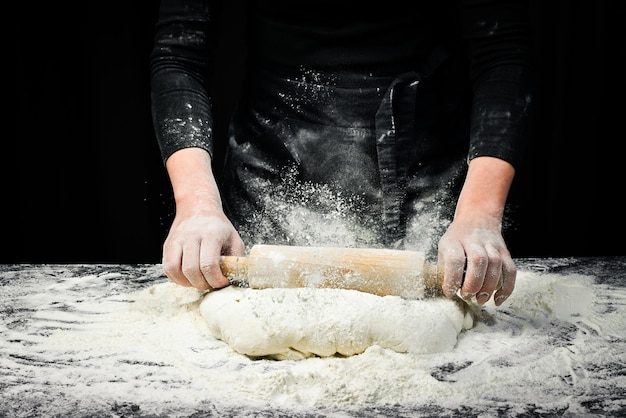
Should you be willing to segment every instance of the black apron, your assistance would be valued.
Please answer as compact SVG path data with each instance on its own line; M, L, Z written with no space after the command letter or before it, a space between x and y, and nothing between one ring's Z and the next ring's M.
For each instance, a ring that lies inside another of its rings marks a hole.
M259 68L244 82L244 93L231 122L222 190L226 212L248 245L263 243L295 245L356 246L420 249L429 252L434 251L436 240L451 218L457 193L466 169L468 131L459 97L442 93L441 84L447 81L434 70L443 60L443 54L426 70L408 71L393 75L352 72L322 72L303 69L289 74L273 69Z

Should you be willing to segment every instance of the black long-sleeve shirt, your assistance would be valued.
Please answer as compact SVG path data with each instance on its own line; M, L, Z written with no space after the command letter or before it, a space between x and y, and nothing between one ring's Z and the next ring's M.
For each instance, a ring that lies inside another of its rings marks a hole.
M468 159L483 155L495 156L510 162L515 166L519 165L529 121L528 110L532 98L529 80L530 42L527 2L510 0L419 1L409 3L396 0L388 0L373 7L357 1L323 0L298 2L275 0L261 0L246 2L247 18L247 52L250 65L260 64L283 68L308 68L337 71L347 70L397 72L424 64L438 46L450 51L464 48L467 55L466 76L473 94ZM212 153L214 140L212 106L207 82L214 68L215 50L218 40L220 8L218 2L195 0L162 0L151 66L154 123L164 162L176 150L188 147L200 147Z

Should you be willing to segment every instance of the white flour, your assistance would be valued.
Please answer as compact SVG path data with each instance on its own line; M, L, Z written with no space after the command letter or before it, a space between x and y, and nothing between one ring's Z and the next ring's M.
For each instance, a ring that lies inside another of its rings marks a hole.
M11 302L29 315L22 323L5 316L0 329L0 393L7 404L36 403L39 415L73 415L76 410L90 404L95 412L134 404L146 417L149 413L183 416L202 411L227 416L224 411L240 411L233 416L250 415L244 412L271 407L276 410L329 415L374 408L384 416L386 407L408 411L427 409L434 414L441 409L445 411L486 411L490 410L531 412L537 410L574 413L593 407L605 411L626 409L626 384L624 344L626 290L597 285L590 276L542 274L520 270L516 292L498 310L491 304L484 309L496 319L494 324L479 322L472 328L460 332L455 346L450 351L426 353L402 353L373 343L361 353L346 357L309 358L298 360L255 360L235 352L228 344L213 337L199 309L201 293L160 280L139 291L126 292L116 288L123 275L91 275L22 283L21 292ZM409 324L384 323L384 327L410 333ZM367 321L375 323L378 312L373 312ZM430 335L436 337L440 331L435 327ZM103 281L109 282L105 295Z

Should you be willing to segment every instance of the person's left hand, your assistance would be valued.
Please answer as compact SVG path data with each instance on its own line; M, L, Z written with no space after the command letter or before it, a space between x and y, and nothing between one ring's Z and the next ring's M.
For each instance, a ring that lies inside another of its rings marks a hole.
M462 299L468 300L475 296L478 304L484 305L493 295L496 306L500 306L513 292L517 273L515 264L508 250L501 233L501 219L482 214L463 219L456 218L439 241L438 254L438 262L444 269L444 280L442 288L445 295L451 298L458 294Z

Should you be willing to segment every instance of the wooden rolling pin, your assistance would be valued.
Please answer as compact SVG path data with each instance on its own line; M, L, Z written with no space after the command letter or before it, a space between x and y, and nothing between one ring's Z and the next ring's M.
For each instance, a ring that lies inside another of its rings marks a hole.
M443 270L426 263L424 253L416 251L381 249L288 246L268 245L256 245L251 248L248 257L226 256L221 257L220 263L223 274L235 285L259 289L268 288L283 288L306 287L351 289L383 296L388 295L395 295L410 299L418 299L441 293L441 286L443 279Z

